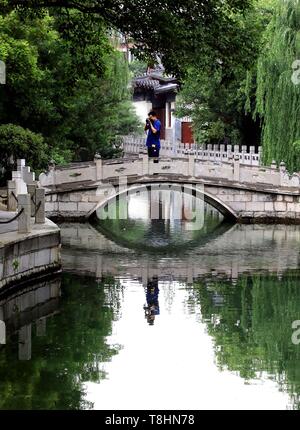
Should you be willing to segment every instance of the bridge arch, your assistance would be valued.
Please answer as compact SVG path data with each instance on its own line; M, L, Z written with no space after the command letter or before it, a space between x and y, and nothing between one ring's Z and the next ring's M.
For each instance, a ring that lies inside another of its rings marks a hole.
M98 211L104 208L113 200L123 195L133 194L138 192L143 189L150 189L150 187L156 187L161 191L169 189L170 190L176 190L190 193L194 196L202 199L216 209L223 215L225 219L237 222L238 217L234 210L228 205L222 201L216 196L208 192L202 184L198 184L197 183L198 187L192 184L185 184L174 182L148 182L146 183L139 183L128 185L127 188L120 191L116 191L111 195L109 195L105 198L97 203L95 207L88 213L87 218L89 218L94 215Z

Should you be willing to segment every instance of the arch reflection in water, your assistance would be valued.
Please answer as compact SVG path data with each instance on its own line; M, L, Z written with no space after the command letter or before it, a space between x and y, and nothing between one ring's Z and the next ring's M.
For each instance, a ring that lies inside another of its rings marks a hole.
M204 202L203 195L196 195L187 194L179 188L174 189L164 188L159 185L156 189L138 191L121 199L111 202L109 207L103 208L102 220L97 219L96 226L114 240L127 246L158 251L172 250L172 248L195 244L200 240L207 237L223 224L224 218L218 211ZM109 216L113 212L115 217ZM120 218L119 213L125 215Z
M288 269L298 270L299 266L300 230L299 226L273 225L243 225L237 224L223 229L219 227L214 232L198 242L192 249L192 254L189 246L174 248L174 252L170 256L151 252L144 252L140 249L129 248L117 243L90 224L66 224L61 224L62 242L62 258L64 270L79 275L101 278L108 275L115 276L129 275L133 278L141 278L146 281L151 276L169 277L192 283L197 279L214 273L217 278L231 279L235 282L238 277L246 273L277 273L279 277Z

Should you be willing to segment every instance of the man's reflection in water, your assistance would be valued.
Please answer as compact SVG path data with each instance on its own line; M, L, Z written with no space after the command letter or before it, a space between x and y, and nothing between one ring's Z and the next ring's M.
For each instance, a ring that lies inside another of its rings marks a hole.
M152 280L148 280L146 292L146 299L147 303L144 306L145 314L145 318L146 318L149 325L154 325L155 317L155 316L160 314L158 296L159 296L158 279L157 277L153 277Z

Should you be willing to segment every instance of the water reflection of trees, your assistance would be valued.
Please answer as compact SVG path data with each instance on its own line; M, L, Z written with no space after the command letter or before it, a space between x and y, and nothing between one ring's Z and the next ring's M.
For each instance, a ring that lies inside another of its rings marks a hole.
M262 372L267 372L269 378L277 382L282 389L290 394L292 407L296 409L300 409L300 347L293 344L291 338L293 332L292 327L292 321L300 319L300 299L299 276L291 271L284 274L283 279L270 275L245 276L240 278L235 285L225 281L212 281L207 285L203 282L196 283L189 291L189 307L192 301L195 307L201 304L202 318L207 326L208 333L213 337L218 366L222 369L228 369L238 373L242 377L248 380L261 376Z
M84 409L91 408L92 404L85 401L84 382L91 381L99 383L106 375L103 369L103 363L110 361L113 356L118 353L119 345L107 345L107 337L111 334L113 321L118 318L120 306L115 292L110 295L111 290L119 289L112 279L105 279L101 282L96 282L87 278L64 276L62 284L62 293L57 314L47 318L47 329L45 337L37 337L36 332L32 332L32 356L30 361L18 361L18 337L15 332L10 335L7 344L0 351L0 409ZM111 306L112 295L115 306Z

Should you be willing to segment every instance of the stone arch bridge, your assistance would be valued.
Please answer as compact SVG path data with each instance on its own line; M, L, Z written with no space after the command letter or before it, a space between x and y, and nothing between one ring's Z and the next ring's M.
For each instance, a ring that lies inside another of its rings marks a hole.
M300 175L296 173L289 175L283 162L278 168L274 162L271 167L265 167L245 164L239 157L228 158L224 161L219 158L212 160L200 159L192 153L187 154L183 157L162 157L157 164L145 154L141 152L139 155L108 160L96 159L91 162L76 163L65 166L50 167L48 172L41 174L39 178L40 186L46 188L46 212L48 217L76 220L88 219L100 205L105 205L110 198L110 194L106 190L113 188L116 194L132 189L136 190L140 187L152 184L176 184L180 186L198 186L204 196L205 201L209 203L220 211L224 216L242 223L263 222L300 223Z

